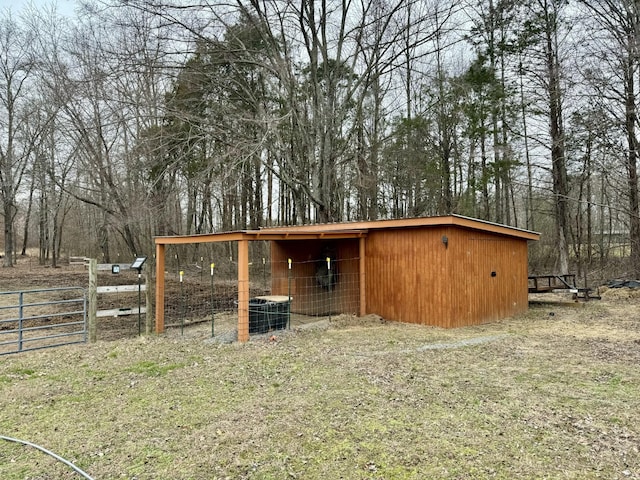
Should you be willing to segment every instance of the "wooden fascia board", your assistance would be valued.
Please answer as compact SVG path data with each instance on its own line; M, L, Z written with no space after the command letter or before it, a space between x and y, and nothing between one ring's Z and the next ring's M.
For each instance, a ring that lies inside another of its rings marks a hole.
M451 216L428 217L331 224L321 224L286 227L272 227L255 230L192 235L168 236L155 238L155 244L179 244L202 243L248 240L299 240L359 238L367 235L370 230L453 226L502 235L527 240L537 241L540 237L539 233L462 216L450 215Z
M263 231L258 231L255 235L254 240L274 240L278 241L289 240L303 240L326 239L339 239L358 238L366 236L367 232L365 231L353 231L319 231L315 232L277 231L271 231L267 232Z
M173 244L207 243L229 241L237 241L245 239L249 239L247 232L225 232L223 233L202 234L192 235L166 236L154 237L155 244L162 244L166 245Z
M296 231L315 232L328 232L367 231L377 229L393 229L409 227L446 225L451 222L442 221L453 217L422 217L420 218L392 219L384 220L365 221L344 223L303 225L287 227L267 227L259 230L262 234L271 231L284 233L286 232L295 233Z
M253 231L217 233L210 234L188 235L160 237L155 237L155 244L161 244L165 245L172 244L207 243L247 240L251 241L266 240L299 240L332 239L359 238L366 235L367 231L357 230L327 231L284 231L280 230L270 231L257 230Z
M367 231L383 229L395 229L444 226L454 226L530 240L539 240L540 234L535 232L456 215L448 216L382 220L362 222L327 224L320 224L300 226L267 228L258 230L262 236L268 233L292 235L302 231L310 233L315 232L326 232L324 234L353 231Z
M503 225L480 221L464 217L456 216L452 217L452 225L470 229L479 230L487 232L535 241L539 240L540 234L536 232L529 231Z

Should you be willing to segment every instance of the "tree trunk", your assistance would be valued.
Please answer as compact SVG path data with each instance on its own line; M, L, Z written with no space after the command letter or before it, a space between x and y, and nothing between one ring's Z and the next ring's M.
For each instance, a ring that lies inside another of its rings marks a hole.
M11 267L15 264L13 263L14 249L14 232L13 225L16 209L11 198L5 198L3 203L4 229L4 239L5 245L3 263L3 267Z
M524 94L523 77L524 74L522 62L519 62L519 79L520 101L521 113L522 117L523 135L525 153L527 177L526 216L526 228L530 230L535 230L535 224L533 202L533 178L531 157L529 149L527 125L527 114Z
M48 249L48 230L47 232L48 219L47 218L48 212L46 208L46 202L44 198L45 193L41 190L39 200L39 223L38 221L39 229L39 265L45 265L47 257Z
M625 104L626 116L626 126L628 146L627 172L628 176L629 206L630 241L631 245L630 261L631 271L635 278L640 278L640 213L638 193L637 155L638 141L636 137L635 129L637 118L635 102L635 90L633 70L634 68L634 62L630 59L627 77L626 100Z
M557 251L556 269L558 273L565 274L569 272L569 258L567 238L568 224L567 218L568 214L567 210L568 188L567 170L565 154L565 142L563 126L559 64L557 52L557 20L554 15L547 11L546 40L546 56L548 81L549 111L553 188L555 208L555 220Z
M23 233L23 239L21 252L21 256L25 256L26 254L28 244L29 234L30 219L32 211L33 203L33 198L35 187L35 175L33 175L30 187L29 195L28 204L26 212Z

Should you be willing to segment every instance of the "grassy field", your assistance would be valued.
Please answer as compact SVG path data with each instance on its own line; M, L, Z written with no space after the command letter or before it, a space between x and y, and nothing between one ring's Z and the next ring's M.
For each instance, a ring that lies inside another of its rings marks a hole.
M640 300L616 292L600 301L533 304L527 315L478 327L446 330L365 319L336 318L327 326L252 340L246 344L217 344L207 337L207 326L183 336L173 331L161 337L143 337L0 357L0 435L28 440L57 453L97 479L539 479L640 478ZM0 441L0 479L80 479L71 469L34 449Z

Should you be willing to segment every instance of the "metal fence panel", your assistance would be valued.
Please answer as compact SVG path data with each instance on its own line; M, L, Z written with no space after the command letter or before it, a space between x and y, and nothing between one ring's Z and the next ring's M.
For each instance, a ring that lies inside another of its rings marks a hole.
M25 291L0 292L0 356L13 353L87 342L87 296L86 289L79 287L63 287L61 288L37 289Z

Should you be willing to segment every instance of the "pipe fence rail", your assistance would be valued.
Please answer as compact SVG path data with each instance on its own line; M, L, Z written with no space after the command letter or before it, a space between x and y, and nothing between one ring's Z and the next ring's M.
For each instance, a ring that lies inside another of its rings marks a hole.
M87 299L86 290L81 287L62 287L55 288L0 292L0 355L9 354L87 342Z

